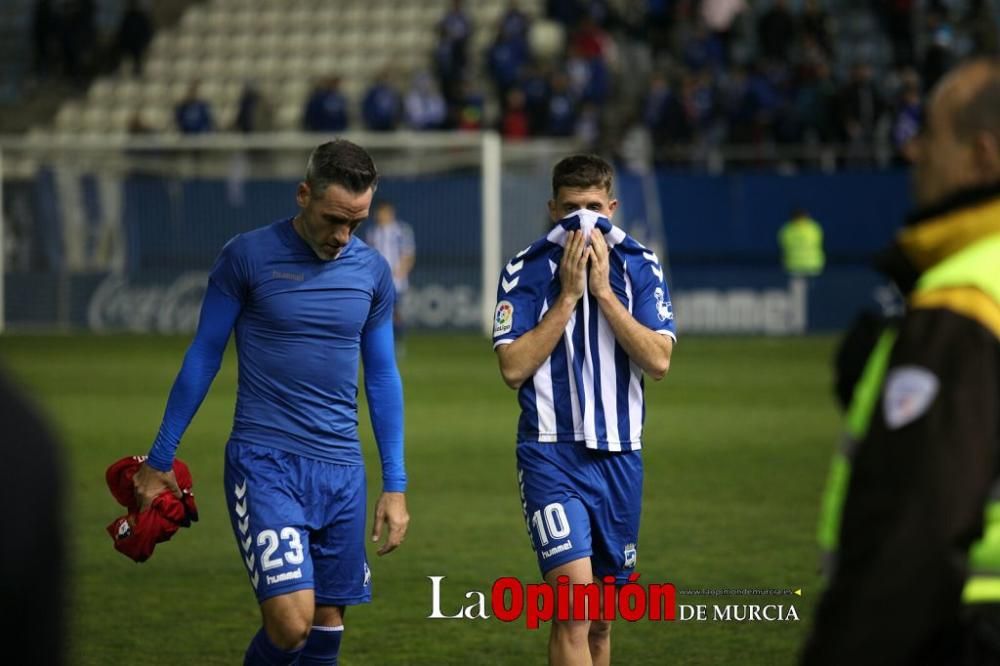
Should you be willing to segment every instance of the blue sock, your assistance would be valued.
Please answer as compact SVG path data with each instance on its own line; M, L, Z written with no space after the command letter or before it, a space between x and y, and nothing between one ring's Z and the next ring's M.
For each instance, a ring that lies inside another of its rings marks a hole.
M301 653L298 664L302 666L336 666L338 662L338 656L344 627L343 625L336 627L313 626Z
M285 651L274 645L266 634L265 630L261 628L251 641L245 654L244 666L290 666L295 663L303 648L290 651Z

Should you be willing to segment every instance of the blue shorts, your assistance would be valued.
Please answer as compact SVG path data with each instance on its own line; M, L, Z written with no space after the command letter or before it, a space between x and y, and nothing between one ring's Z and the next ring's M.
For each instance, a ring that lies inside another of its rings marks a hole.
M318 605L352 605L371 601L370 574L365 551L366 476L363 466L340 465L312 459L271 448L231 442L226 447L224 479L226 500L239 550L259 602L275 596L312 588Z
M590 556L595 577L614 576L619 583L624 583L636 566L643 474L641 451L618 453L588 449L581 443L540 443L528 442L517 445L518 478L526 526L543 575L559 565Z

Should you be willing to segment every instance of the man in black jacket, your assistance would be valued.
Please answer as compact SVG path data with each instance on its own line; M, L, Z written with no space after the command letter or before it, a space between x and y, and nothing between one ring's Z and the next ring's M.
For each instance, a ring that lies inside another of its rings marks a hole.
M959 67L943 79L931 94L924 126L915 146L914 191L919 210L909 220L881 264L908 299L902 320L883 331L868 360L853 391L845 422L848 445L843 453L843 484L829 486L823 512L835 564L803 654L803 664L1000 664L1000 504L1000 198L1000 61L978 60Z

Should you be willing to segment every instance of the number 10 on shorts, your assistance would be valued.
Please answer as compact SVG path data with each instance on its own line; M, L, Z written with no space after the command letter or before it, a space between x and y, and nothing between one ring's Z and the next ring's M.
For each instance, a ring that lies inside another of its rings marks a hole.
M540 546L545 546L552 540L560 540L567 537L571 531L564 507L561 503L556 502L549 504L542 509L534 511L529 521L537 533Z

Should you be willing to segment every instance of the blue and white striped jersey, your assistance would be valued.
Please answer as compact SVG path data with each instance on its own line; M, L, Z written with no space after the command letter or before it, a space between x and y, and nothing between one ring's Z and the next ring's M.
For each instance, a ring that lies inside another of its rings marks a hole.
M629 451L641 448L642 425L645 413L642 372L615 339L613 331L587 288L553 353L519 389L519 400L522 411L518 429L518 442L579 442L594 450ZM577 211L555 225L549 233L516 255L501 272L494 322L494 347L510 343L536 326L561 290L558 271L567 233L583 227L585 231L595 226L603 232L610 249L610 282L615 295L638 322L676 340L675 325L669 294L657 257L618 227L588 211Z
M415 254L415 244L413 231L409 224L397 220L383 225L373 224L366 234L366 243L380 253L388 262L393 272L394 282L397 292L405 292L408 288L408 277L398 275L398 269L404 256Z

